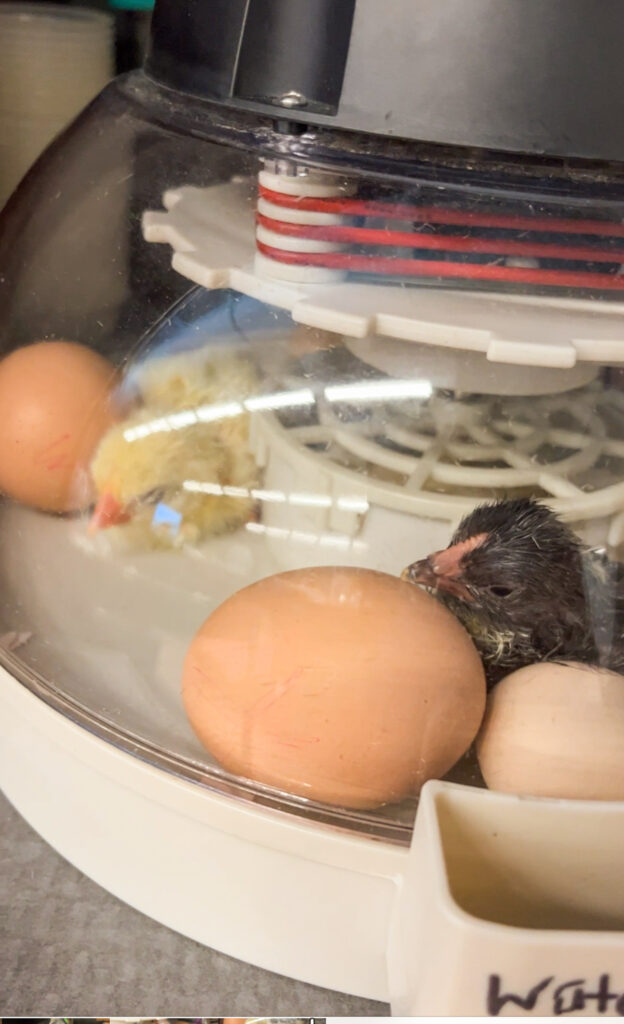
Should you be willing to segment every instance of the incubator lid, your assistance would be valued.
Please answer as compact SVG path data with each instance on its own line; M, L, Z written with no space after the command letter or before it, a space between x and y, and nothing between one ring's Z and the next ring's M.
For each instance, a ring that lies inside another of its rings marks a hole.
M617 550L624 537L624 406L613 368L624 362L622 168L555 164L499 162L492 153L459 157L381 136L293 129L293 123L175 92L140 74L113 85L51 153L8 209L0 252L6 289L6 367L44 360L40 401L61 417L84 388L67 388L64 407L53 408L52 352L114 378L112 422L94 401L85 413L95 443L77 456L62 497L37 490L47 474L69 465L45 447L66 438L60 430L35 453L36 473L3 477L1 552L7 599L4 662L27 686L102 739L217 793L372 838L408 843L420 787L428 777L483 784L474 745L485 707L485 670L471 635L438 599L400 578L407 568L445 549L475 508L487 503L533 501L557 514L586 545ZM435 628L412 636L424 608L464 639L458 645L432 642ZM214 707L199 691L208 642ZM41 173L41 205L27 218L23 212ZM15 400L17 430L24 420L11 382L1 426L9 429L8 399ZM464 645L469 672L443 660ZM512 628L500 628L501 650L514 645ZM370 671L366 643L378 644ZM306 653L294 665L295 638ZM426 646L435 668L421 667ZM383 660L409 654L389 670Z

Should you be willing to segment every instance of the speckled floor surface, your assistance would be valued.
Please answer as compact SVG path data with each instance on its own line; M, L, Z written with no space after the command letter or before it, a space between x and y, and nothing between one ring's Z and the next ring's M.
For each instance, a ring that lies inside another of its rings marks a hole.
M378 1016L390 1013L387 1005L320 989L267 972L210 950L161 926L114 898L58 856L21 818L4 798L0 795L0 1016L209 1016L232 1015Z

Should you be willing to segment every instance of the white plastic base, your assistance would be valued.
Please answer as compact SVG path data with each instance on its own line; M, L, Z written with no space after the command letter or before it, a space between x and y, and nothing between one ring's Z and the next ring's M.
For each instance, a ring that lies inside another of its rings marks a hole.
M624 1013L624 900L619 882L624 834L624 804L520 798L441 782L428 782L423 792L411 849L394 847L216 795L144 763L91 735L37 698L5 671L0 669L0 780L10 800L38 832L69 861L125 902L171 928L227 954L299 980L391 1003L393 1011L411 1016L512 1014L517 1007L540 1016L572 1012L587 1015L604 1002L603 1015Z
M386 955L390 917L397 884L407 860L407 850L299 821L288 815L229 800L144 763L99 740L43 703L5 671L0 669L0 781L9 800L39 834L76 867L119 898L168 927L234 957L302 981L372 999L389 1001Z

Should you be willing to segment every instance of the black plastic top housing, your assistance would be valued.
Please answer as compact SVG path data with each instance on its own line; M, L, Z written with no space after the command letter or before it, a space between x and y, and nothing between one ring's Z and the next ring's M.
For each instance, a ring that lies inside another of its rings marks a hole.
M164 85L231 106L287 117L293 121L442 144L568 158L624 162L624 2L618 0L442 0L156 0L146 72Z

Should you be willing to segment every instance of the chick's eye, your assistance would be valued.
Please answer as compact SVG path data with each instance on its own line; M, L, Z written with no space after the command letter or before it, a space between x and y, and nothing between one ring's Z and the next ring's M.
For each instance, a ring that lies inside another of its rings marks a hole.
M513 589L509 587L501 586L492 586L488 588L488 589L491 594L496 597L505 598L509 596L513 593Z

